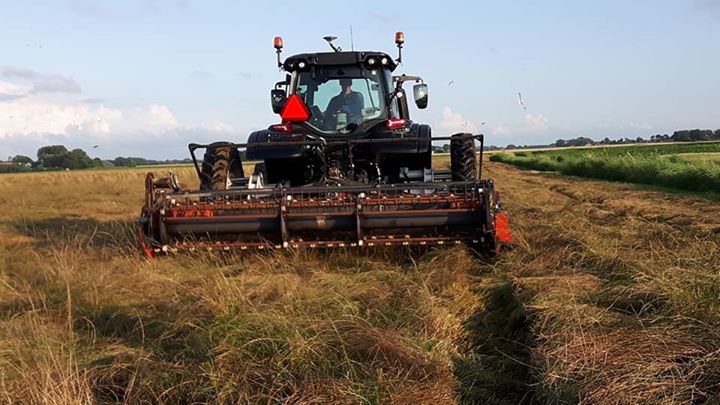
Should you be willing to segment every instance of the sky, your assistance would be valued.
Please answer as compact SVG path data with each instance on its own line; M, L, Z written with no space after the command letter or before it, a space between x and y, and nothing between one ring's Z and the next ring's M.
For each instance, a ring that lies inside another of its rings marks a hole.
M432 125L435 136L466 132L485 133L488 145L542 144L579 136L594 138L644 137L692 128L720 128L720 0L492 0L427 2L409 1L379 2L283 1L261 2L178 0L134 0L112 1L70 0L0 0L0 160L19 153L33 157L42 145L57 144L86 149L94 157L137 156L158 159L186 158L188 142L245 141L250 132L280 121L270 108L269 89L285 75L277 69L272 40L277 34L284 37L283 55L330 50L321 37L334 34L343 49L382 50L395 56L394 32L404 31L406 39L400 73L422 76L429 87L429 106L425 111L411 107L412 120ZM520 92L527 110L517 100Z

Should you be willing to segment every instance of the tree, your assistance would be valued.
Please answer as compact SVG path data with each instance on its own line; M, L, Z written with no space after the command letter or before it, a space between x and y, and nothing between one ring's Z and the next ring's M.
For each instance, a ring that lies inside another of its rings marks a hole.
M68 150L62 145L51 145L42 147L37 151L38 164L45 167L60 167L62 157L68 153Z
M112 161L115 166L128 167L132 167L136 165L133 160L133 158L125 157L117 157Z
M34 162L33 161L30 157L22 155L17 155L13 157L12 156L11 162L15 163L19 165L30 165Z
M95 162L90 158L84 150L78 148L69 152L62 157L60 166L59 167L71 169L83 169L93 167L95 166Z
M671 138L674 141L706 141L714 139L715 135L712 130L706 130L695 129L691 130L683 130L675 131Z
M582 146L593 145L594 143L595 142L591 139L586 137L579 137L577 138L564 141L564 145L567 146L578 147Z
M84 150L77 148L69 151L62 145L44 146L38 150L38 164L43 167L48 168L81 169L100 166L103 164L99 159L95 160L91 159Z

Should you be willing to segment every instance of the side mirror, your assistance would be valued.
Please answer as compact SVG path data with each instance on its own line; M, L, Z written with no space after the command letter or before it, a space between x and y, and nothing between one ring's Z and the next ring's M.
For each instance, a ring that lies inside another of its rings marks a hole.
M287 98L285 90L279 89L272 89L271 92L271 103L272 109L275 114L280 114L286 102Z
M428 91L427 84L421 83L413 85L413 90L414 98L416 105L419 109L426 109L428 102Z

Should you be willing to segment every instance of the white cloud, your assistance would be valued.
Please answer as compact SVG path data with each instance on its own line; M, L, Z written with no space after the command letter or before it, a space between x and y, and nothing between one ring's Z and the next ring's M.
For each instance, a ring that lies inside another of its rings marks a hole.
M36 138L46 133L51 133L60 135L81 134L96 134L101 135L109 132L112 124L119 121L123 114L119 110L98 106L55 100L39 96L29 96L15 100L0 102L0 138L15 136L24 136L32 138Z
M51 144L64 144L70 147L89 148L93 145L101 145L93 153L105 158L130 155L152 158L185 157L187 153L186 144L190 142L207 143L220 140L240 140L238 133L231 125L223 122L214 122L186 125L179 123L172 111L167 105L157 103L138 108L121 109L106 106L101 98L93 102L71 95L46 95L34 94L28 87L8 82L0 82L0 156L19 154L32 154L41 146ZM11 95L16 98L2 98L2 94Z
M498 123L492 127L491 132L490 130L491 135L496 136L500 136L509 135L511 132L509 128L505 125L502 123Z
M215 121L217 122L212 122L205 125L203 125L203 128L214 131L219 132L231 132L235 131L235 130L232 125L223 122Z
M57 75L48 75L36 81L31 92L35 93L52 92L77 94L81 93L81 87L74 79Z
M178 125L175 117L168 107L164 105L155 104L151 104L148 109L148 113L147 117L145 121L148 125L159 127L173 127Z
M547 132L551 127L550 121L542 114L533 114L527 113L522 121L488 123L487 133L493 136L502 136L529 135ZM435 128L445 134L451 133L466 132L477 133L479 129L478 125L466 119L459 113L446 106L443 110L443 120Z
M110 134L139 134L146 131L157 132L179 127L177 120L168 106L160 104L151 104L143 108L125 111L116 108L106 107L101 99L89 102L76 96L80 91L80 85L73 80L56 74L44 74L28 69L6 66L0 69L0 76L8 80L0 80L0 138L12 137L30 140L46 139L50 135L69 138L76 137L83 139L104 139Z
M0 68L0 156L20 154L33 155L39 147L51 144L63 144L67 146L84 148L96 156L107 158L119 156L139 156L153 158L186 157L188 142L207 143L223 140L242 141L247 134L246 130L238 131L227 123L219 121L188 123L180 122L169 106L161 103L153 103L141 106L119 107L110 106L103 98L86 98L79 95L80 86L73 80L60 75L40 73L29 69L5 66ZM89 150L93 145L100 145L97 149Z
M525 130L529 132L536 132L545 131L549 129L549 123L548 119L541 114L537 114L535 115L531 114L527 114L525 118L526 126Z
M490 125L489 133L493 136L507 136L511 137L516 136L530 136L538 134L547 133L552 128L549 120L542 114L529 114L529 113L524 116L524 120L519 122L517 121L509 123L499 122Z
M54 74L46 74L40 73L31 69L22 68L11 66L3 66L0 70L0 76L10 80L20 80L26 82L32 83L32 89L28 92L35 93L66 93L77 94L81 93L81 86L72 78Z
M30 89L26 86L0 80L0 95L9 96L23 96L27 94Z
M451 134L464 132L477 133L478 129L477 125L463 118L461 114L452 110L450 107L446 106L443 110L443 120L436 126L436 130L443 132L445 134Z
M0 76L10 79L16 78L20 78L30 80L38 79L41 75L37 72L33 70L24 68L20 68L12 66L3 66L0 70Z

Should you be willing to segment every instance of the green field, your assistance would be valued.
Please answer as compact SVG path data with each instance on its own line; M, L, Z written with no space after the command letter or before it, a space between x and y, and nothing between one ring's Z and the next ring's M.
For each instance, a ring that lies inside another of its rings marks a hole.
M653 185L700 192L720 192L720 142L707 143L676 144L572 149L563 149L543 151L519 151L511 153L500 153L491 155L490 160L514 165L526 169L558 172L562 174L601 179Z

